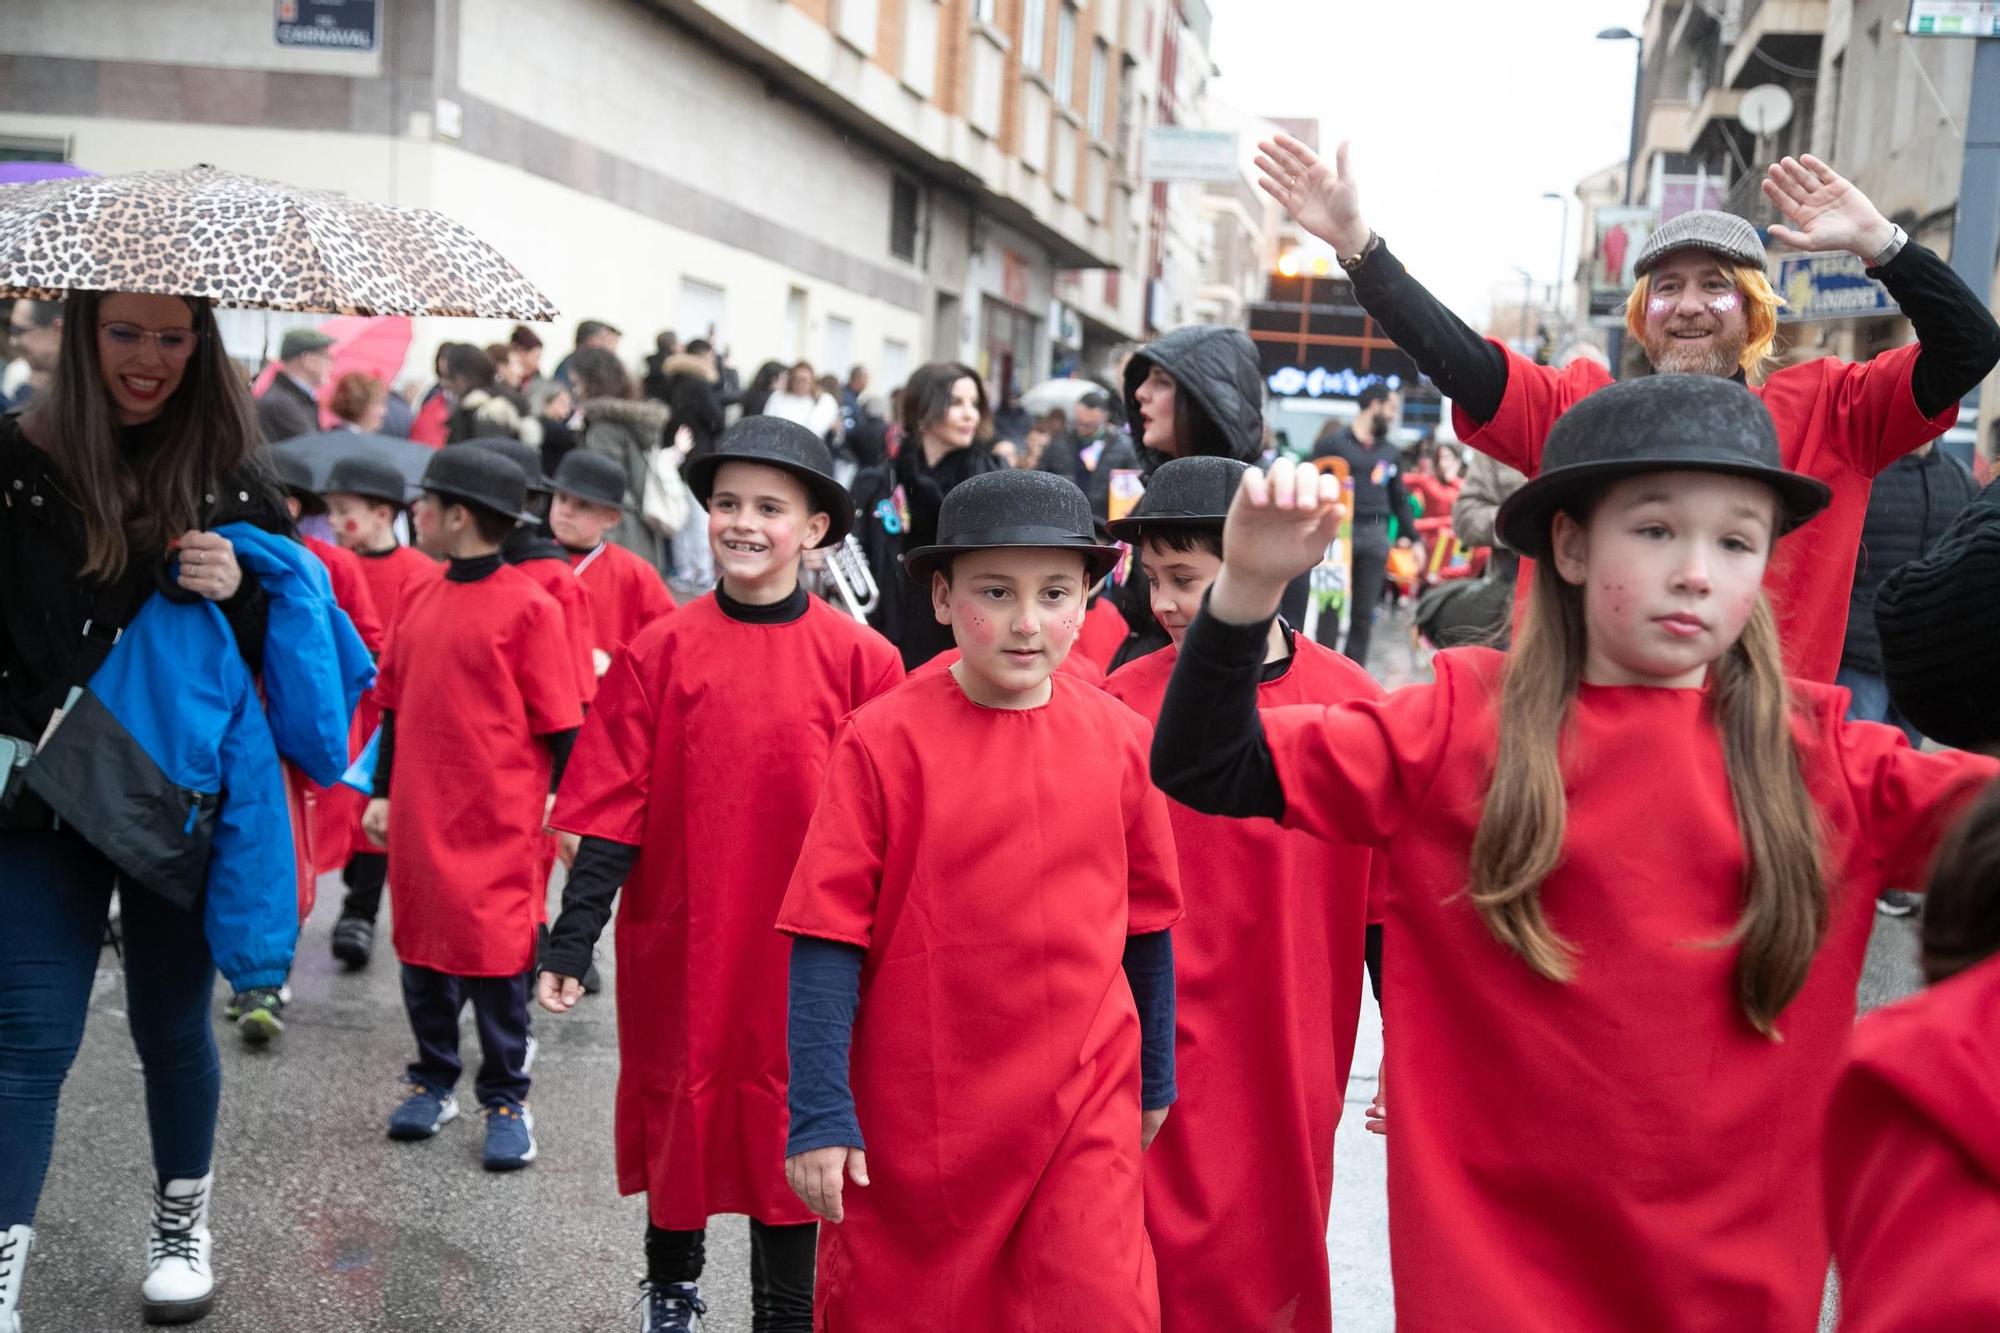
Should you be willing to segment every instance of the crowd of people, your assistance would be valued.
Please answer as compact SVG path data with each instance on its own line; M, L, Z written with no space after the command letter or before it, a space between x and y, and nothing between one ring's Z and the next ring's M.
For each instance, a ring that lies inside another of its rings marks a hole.
M1991 1078L2000 1005L2000 724L1987 683L2000 507L1930 447L2000 356L2000 323L1946 268L1822 162L1785 160L1767 178L1784 245L1859 254L1912 320L1918 341L1859 365L1829 358L1769 369L1776 310L1756 229L1723 212L1674 218L1637 252L1626 325L1657 373L1616 384L1599 358L1543 367L1473 333L1414 280L1363 219L1352 174L1284 137L1263 145L1264 187L1337 253L1361 304L1450 398L1472 467L1449 444L1397 449L1398 395L1374 387L1299 460L1273 450L1255 347L1240 329L1189 327L1150 342L1053 420L957 361L924 364L890 394L772 362L743 382L708 340L661 336L636 376L601 320L545 375L540 334L440 347L427 394L335 380L325 334L294 330L254 400L201 299L78 292L53 309L17 302L11 329L34 378L0 431L0 731L7 738L0 899L0 1333L19 1333L33 1220L114 887L156 1172L143 1299L149 1320L196 1320L213 1302L215 1123L222 1086L209 997L220 968L245 1040L279 1037L298 922L321 874L343 876L334 956L372 967L384 894L413 1053L382 1119L390 1139L421 1145L460 1116L461 1014L473 1010L486 1170L535 1163L534 1030L588 1003L608 929L619 1027L615 1189L647 1197L641 1330L697 1326L711 1218L748 1217L755 1329L1329 1330L1332 1154L1364 983L1381 999L1387 1056L1368 1127L1387 1135L1396 1317L1407 1328L1814 1328L1832 1256L1850 1331L2000 1323L2000 1101ZM1506 645L1439 652L1432 680L1387 692L1366 670L1373 607L1404 549L1488 545ZM1853 1034L1856 988L1879 893L1925 888L1925 993ZM208 725L137 687L167 619L237 685ZM1297 606L1344 526L1353 556L1345 655L1301 632ZM416 479L336 433L324 469L288 441L316 434L323 405L346 425L432 446ZM1910 1235L1945 1281L1909 1281ZM301 734L333 719L335 763ZM116 822L72 813L116 795Z

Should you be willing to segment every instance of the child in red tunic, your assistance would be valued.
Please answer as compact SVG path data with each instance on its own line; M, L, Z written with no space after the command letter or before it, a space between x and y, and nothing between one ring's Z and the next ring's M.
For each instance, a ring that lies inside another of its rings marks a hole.
M512 460L528 480L526 520L507 534L500 550L505 563L519 569L556 602L562 611L566 642L580 697L586 708L594 701L598 677L593 658L597 638L588 595L577 582L567 554L550 534L545 523L551 493L547 479L541 474L539 449L512 438L486 437L467 442L498 453ZM553 843L545 851L544 875L553 864Z
M853 514L823 441L784 419L756 415L732 427L687 468L690 488L707 509L709 541L721 579L718 588L640 631L607 673L555 811L554 826L581 838L559 916L542 951L539 1001L554 1013L570 1009L621 882L616 938L620 1057L615 1140L620 1193L648 1194L646 1327L685 1328L698 1310L708 1218L721 1212L749 1215L757 1328L807 1329L812 1310L814 1221L785 1183L785 943L771 928L801 843L834 731L845 714L902 680L898 651L880 635L808 594L798 579L803 550L841 541Z
M2000 767L1973 755L1915 753L1893 728L1843 721L1845 691L1784 679L1774 622L1759 590L1773 542L1826 504L1826 485L1782 468L1771 418L1742 387L1712 376L1659 375L1610 386L1576 404L1552 428L1539 474L1501 507L1499 533L1512 548L1542 559L1527 626L1508 657L1475 648L1438 654L1436 684L1400 689L1383 702L1256 710L1255 690L1269 619L1288 580L1318 560L1340 516L1335 484L1284 462L1246 477L1231 508L1223 570L1183 643L1159 722L1153 773L1165 790L1201 810L1278 818L1288 827L1385 847L1391 864L1386 923L1397 966L1386 974L1387 1062L1399 1090L1389 1142L1390 1222L1399 1328L1801 1330L1814 1327L1829 1257L1819 1189L1820 1116L1849 1030L1878 888L1913 881L1944 824Z
M399 470L386 462L356 454L337 460L330 470L323 496L336 542L359 558L359 566L387 635L393 627L411 580L439 576L438 562L396 539L395 520L403 510L408 489ZM386 877L387 857L360 832L358 804L347 843L343 880L346 888L339 919L332 930L331 953L351 969L364 968L371 959L375 925ZM379 725L380 709L371 689L357 708L354 731L358 743L364 745Z
M1824 1159L1828 1218L1840 1282L1841 1333L2000 1329L2000 788L1990 788L1943 847L1927 886L1922 923L1922 959L1929 990L1862 1019L1832 1098Z
M500 561L500 543L521 517L525 478L507 458L472 446L449 446L430 461L413 514L420 540L449 557L444 576L420 583L407 594L375 688L382 715L373 798L364 815L364 829L389 855L395 903L392 931L418 1057L408 1068L409 1093L390 1118L389 1135L400 1140L429 1139L458 1113L454 1087L461 1074L458 1014L471 1001L483 1051L475 1088L487 1122L483 1161L489 1171L523 1168L537 1155L528 1101L528 979L545 892L536 868L552 793L582 717L557 606L521 573ZM467 793L467 775L477 775L478 790Z
M1170 1333L1233 1329L1330 1333L1333 1326L1327 1247L1334 1139L1354 1049L1362 979L1370 853L1270 825L1202 815L1174 801L1170 808L1187 916L1175 932L1179 1102L1145 1159L1146 1219L1159 1267L1162 1328ZM1153 611L1172 644L1121 666L1105 687L1151 723L1157 718L1179 644L1221 566L1223 518L1246 464L1213 455L1169 460L1156 471L1136 511L1111 525L1112 534L1134 546L1150 589ZM1259 707L1381 698L1382 690L1362 667L1273 621L1257 693Z
M1141 1157L1174 1099L1171 941L1181 906L1166 802L1146 778L1147 727L1131 710L1057 669L1079 633L1085 590L1119 553L1094 541L1088 501L1072 483L1048 473L1005 471L970 478L944 499L936 544L906 554L908 572L931 587L936 618L950 625L962 659L858 710L842 730L778 924L792 936L790 1176L794 1190L824 1219L815 1328L1003 1333L1029 1328L1141 1333L1160 1327L1156 1275L1143 1221Z
M571 560L574 572L590 603L595 640L592 663L599 679L608 671L612 660L644 627L676 607L658 569L639 555L605 539L621 520L626 503L624 470L614 459L579 448L564 455L551 482L553 495L549 517L551 530Z

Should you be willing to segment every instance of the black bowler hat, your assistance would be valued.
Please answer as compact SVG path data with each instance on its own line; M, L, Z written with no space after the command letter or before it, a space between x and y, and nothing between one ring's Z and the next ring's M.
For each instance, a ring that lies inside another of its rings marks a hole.
M355 454L338 459L331 467L322 494L348 494L401 507L407 502L409 489L403 474L396 466L380 459Z
M1154 472L1138 505L1129 515L1108 525L1111 534L1122 541L1136 544L1147 527L1158 526L1194 527L1220 530L1238 485L1249 467L1243 461L1217 456L1200 455L1169 460Z
M552 490L591 502L615 507L630 508L627 498L626 476L623 469L614 459L579 448L563 455L550 484Z
M1626 477L1664 471L1703 471L1741 476L1768 484L1778 495L1777 535L1785 534L1814 516L1829 503L1830 489L1819 481L1784 467L1771 415L1747 388L1728 379L1702 374L1660 374L1613 384L1584 398L1561 415L1544 442L1539 473L1502 503L1496 517L1496 533L1507 546L1531 558L1547 558L1553 514L1585 495Z
M842 541L852 527L854 505L846 489L832 476L833 459L825 443L809 429L782 418L760 415L745 417L723 431L711 448L688 460L682 474L695 499L705 508L709 505L717 471L725 462L740 461L774 467L798 477L808 488L814 508L829 515L828 532L817 545L824 548Z
M463 441L469 445L498 453L512 461L523 475L528 493L549 493L549 481L542 471L540 450L513 437L501 436L485 436Z
M933 572L956 555L978 550L1009 548L1073 549L1084 556L1092 584L1115 567L1123 554L1119 547L1098 543L1089 502L1082 491L1066 478L1038 471L1001 470L972 476L949 492L940 509L936 543L911 550L901 557L906 571L919 582L928 583Z
M420 487L449 501L482 507L506 517L526 522L538 521L525 512L526 484L520 468L501 452L469 443L442 447L426 467Z
M311 465L296 452L285 450L266 450L277 477L287 495L300 501L302 515L314 515L327 513L327 505L314 488Z

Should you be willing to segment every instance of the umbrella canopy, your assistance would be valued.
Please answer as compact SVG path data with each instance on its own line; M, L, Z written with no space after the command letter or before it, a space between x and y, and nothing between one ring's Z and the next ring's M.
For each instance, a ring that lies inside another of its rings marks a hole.
M11 161L0 161L0 185L8 185L55 179L63 179L87 177L95 174L85 169L66 163L35 161Z
M70 288L201 297L225 306L367 315L386 314L485 317L547 321L559 312L509 261L460 224L434 211L395 207L202 166L0 186L0 296L57 300Z
M1043 382L1026 391L1020 398L1021 406L1032 415L1038 416L1047 412L1057 410L1068 412L1081 397L1093 392L1107 392L1103 385L1081 378L1061 378Z
M290 454L303 458L309 466L315 489L323 488L335 463L345 457L357 455L376 458L398 468L414 493L427 465L438 452L431 447L388 436L354 431L328 431L299 437L271 446L273 454Z
M357 372L368 374L393 387L413 338L412 320L404 316L341 316L320 323L317 328L335 341L328 350L332 364L319 394L321 427L332 431L339 423L328 404L334 388L345 374ZM253 395L261 397L280 370L275 360L262 368L252 385Z

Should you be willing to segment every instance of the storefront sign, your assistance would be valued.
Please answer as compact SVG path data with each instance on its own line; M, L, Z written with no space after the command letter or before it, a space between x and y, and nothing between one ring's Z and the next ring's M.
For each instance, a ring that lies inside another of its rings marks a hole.
M1866 276L1864 260L1845 252L1793 256L1779 260L1777 290L1783 301L1779 314L1781 322L1800 322L1831 319L1875 317L1896 314L1899 308L1882 284Z
M1589 294L1589 317L1595 322L1622 323L1625 303L1635 281L1633 265L1656 225L1654 211L1644 207L1603 207L1594 213L1594 243L1585 277Z
M377 48L379 0L275 0L275 40L277 45L370 53Z
M1144 178L1149 181L1186 181L1229 182L1241 176L1236 137L1232 132L1191 129L1175 126L1155 126L1146 131L1142 158Z
M1904 30L1908 35L1923 37L2000 37L2000 0L1911 0Z

